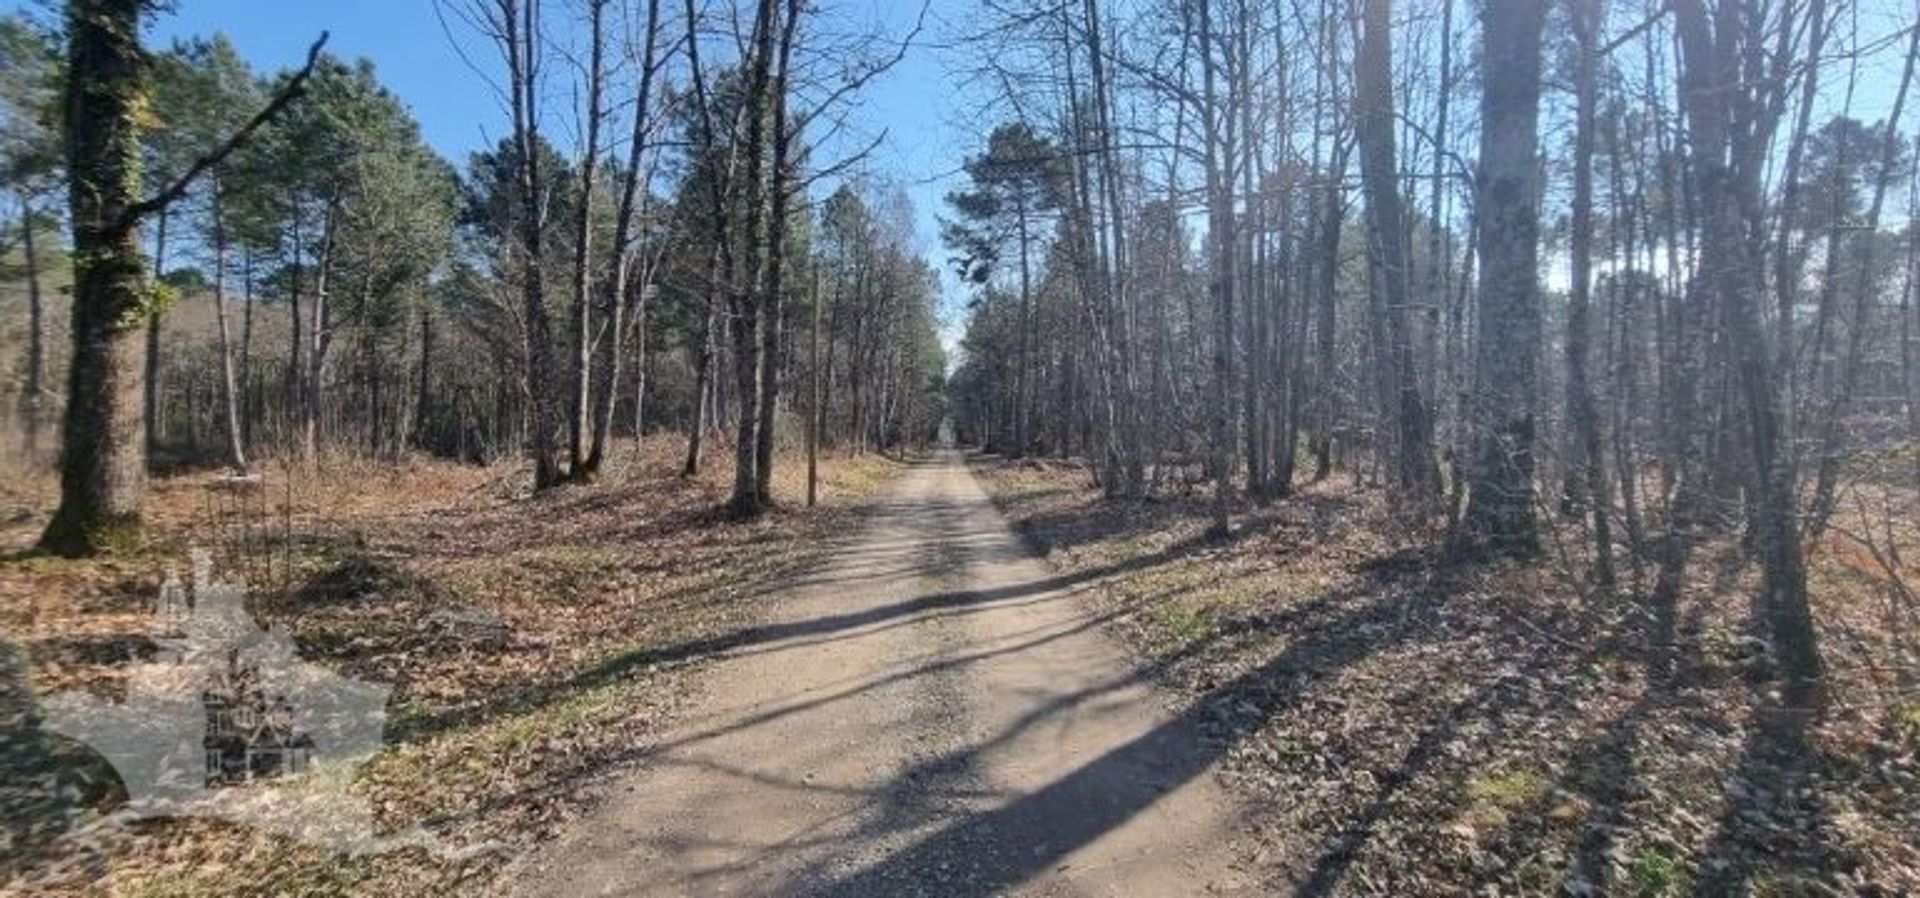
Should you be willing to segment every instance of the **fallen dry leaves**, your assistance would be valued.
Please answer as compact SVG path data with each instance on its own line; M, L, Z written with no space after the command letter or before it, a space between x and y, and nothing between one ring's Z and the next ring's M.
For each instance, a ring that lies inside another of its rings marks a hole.
M451 844L500 847L457 862L411 850L351 858L216 821L172 820L111 827L82 839L60 837L115 806L118 782L77 744L53 745L56 770L0 774L9 844L0 863L0 892L186 894L387 892L418 895L481 887L506 859L577 814L608 776L644 756L651 736L696 693L691 667L753 626L764 598L814 560L820 541L893 476L895 464L877 456L822 460L824 506L812 512L797 509L803 466L785 461L775 488L788 507L753 522L731 522L718 512L730 474L721 460L690 481L673 476L682 447L674 439L649 440L645 457L615 464L603 482L532 496L522 466L473 467L418 460L393 465L337 459L315 471L268 468L264 509L251 514L263 548L225 553L256 573L249 608L259 622L287 625L305 657L352 677L392 684L386 747L358 770L352 789L374 805L381 825L397 831L418 825ZM188 544L233 529L206 495L210 475L188 475L155 483L152 545L125 556L76 562L32 556L26 551L52 502L46 479L21 478L0 493L0 612L14 671L0 697L0 754L43 742L33 727L31 695L86 688L112 696L127 660L148 655L152 602L168 567L184 568Z
M1756 576L1728 539L1700 549L1666 637L1642 597L1651 566L1620 596L1588 596L1553 554L1534 566L1449 564L1430 548L1438 535L1410 532L1389 514L1383 494L1339 480L1314 485L1264 508L1240 508L1231 541L1207 542L1208 505L1202 497L1127 503L1104 502L1081 465L981 459L975 468L1027 538L1065 570L1102 575L1093 599L1119 615L1118 632L1149 658L1186 700L1202 705L1227 758L1224 777L1256 810L1264 851L1254 862L1276 881L1319 894L1416 895L1920 894L1920 715L1910 629L1887 617L1888 599L1845 558L1816 557L1813 580L1829 673L1829 707L1796 750L1766 727L1778 683L1749 617Z

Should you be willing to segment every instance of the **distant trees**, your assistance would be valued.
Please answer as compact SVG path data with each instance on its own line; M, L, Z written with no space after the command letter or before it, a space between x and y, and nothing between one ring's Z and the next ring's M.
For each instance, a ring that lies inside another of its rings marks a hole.
M26 358L16 406L21 431L20 456L34 464L40 460L48 413L47 299L44 286L43 228L50 228L55 220L47 214L53 204L49 196L60 171L62 151L57 118L59 52L55 40L22 16L0 17L0 179L5 181L18 210L16 224L20 269L17 276L24 283L28 307ZM0 245L12 249L12 241L0 241Z
M18 213L0 233L0 250L21 255L29 310L25 346L6 386L22 447L37 455L61 358L45 351L47 273L74 261L75 336L65 408L63 503L45 545L67 553L97 552L138 529L146 468L216 462L244 472L266 456L321 462L330 452L392 457L411 448L477 459L526 452L537 489L594 477L616 432L685 427L690 473L702 465L703 434L724 419L735 437L735 511L754 515L774 501L773 466L799 406L792 384L815 373L858 388L858 400L818 403L825 445L877 449L932 435L942 371L932 278L906 248L912 215L868 210L863 191L843 189L827 215L820 181L857 168L866 151L828 159L817 142L844 133L850 100L905 52L892 35L810 34L811 6L794 0L753 3L745 53L713 37L726 12L692 5L590 3L578 9L586 39L577 60L556 44L558 9L534 0L450 0L442 10L496 43L508 136L457 171L422 142L417 123L368 62L349 63L318 52L302 70L261 76L219 35L148 54L136 38L149 5L135 0L75 0L63 29L42 30L20 15L0 18L0 157ZM44 192L69 173L74 243L53 247ZM579 145L555 145L555 83L578 82ZM827 324L817 365L793 351L798 322L818 310ZM843 241L829 277L821 232L838 215ZM677 123L687 142L662 140L661 130Z
M931 437L945 413L941 391L946 361L937 337L937 276L908 244L910 208L897 190L877 185L865 191L847 185L836 190L819 207L811 265L820 285L810 299L821 306L822 431L829 442L861 452Z
M947 196L957 218L943 225L943 239L958 255L955 260L968 281L981 284L1006 271L1016 272L1018 285L1013 379L1008 394L1001 399L1002 416L989 435L987 445L1017 458L1031 447L1029 423L1034 400L1029 391L1033 362L1033 251L1065 196L1064 167L1053 144L1022 122L998 126L988 138L986 152L966 162L970 186ZM1009 263L1004 257L1010 253L1016 257Z
M1920 32L1908 26L1881 35L1837 3L1528 3L1487 0L1463 16L1453 2L1172 0L1135 4L993 1L978 25L978 82L993 86L969 189L954 193L948 243L977 292L950 393L960 433L1008 455L1036 449L1086 456L1111 496L1207 490L1215 533L1229 533L1237 510L1287 495L1305 458L1317 480L1342 469L1361 486L1386 485L1410 526L1444 534L1450 548L1530 557L1548 544L1573 553L1599 600L1646 586L1654 620L1669 622L1696 543L1738 536L1765 575L1764 620L1783 670L1804 687L1820 670L1804 558L1843 493L1895 489L1884 470L1916 434L1914 241L1884 231L1887 201L1915 185L1908 95ZM987 251L998 228L977 167L1017 132L1061 170L1054 223L1035 237L1023 279ZM1868 65L1902 74L1875 97L1882 119L1856 120L1850 89ZM1021 407L1043 409L1028 439L1013 439ZM1021 346L1027 331L1052 336L1034 359ZM1459 96L1478 96L1478 116L1454 115Z

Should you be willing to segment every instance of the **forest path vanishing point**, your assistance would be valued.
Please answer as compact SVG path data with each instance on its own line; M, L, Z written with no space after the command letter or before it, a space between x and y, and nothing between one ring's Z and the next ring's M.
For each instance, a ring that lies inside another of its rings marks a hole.
M1238 870L1239 814L1210 771L1219 749L1209 751L1073 594L1074 580L1056 575L1015 536L955 451L917 462L820 569L785 588L767 622L706 672L706 694L636 770L609 786L607 800L558 839L514 866L505 884L512 894L809 895L1203 895L1248 892L1252 879Z

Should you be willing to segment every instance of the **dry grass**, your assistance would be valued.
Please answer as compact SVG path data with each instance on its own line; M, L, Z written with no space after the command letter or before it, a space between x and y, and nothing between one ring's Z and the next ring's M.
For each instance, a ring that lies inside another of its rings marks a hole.
M698 685L688 668L757 621L760 603L785 579L812 564L823 544L898 468L880 456L823 459L823 507L800 510L805 465L784 459L775 490L784 508L755 522L733 523L716 512L731 474L722 460L691 481L674 477L683 446L660 438L638 459L622 444L604 481L529 497L530 478L523 466L470 467L415 459L397 466L333 459L313 471L266 465L265 517L273 531L293 533L287 589L252 589L249 609L260 622L287 625L306 658L353 677L393 684L385 748L357 771L352 788L392 831L419 825L454 844L503 843L509 853L549 833L590 798L592 787L642 755L649 738ZM413 850L361 857L336 855L243 827L208 821L170 821L113 828L93 840L46 841L48 821L19 819L11 800L34 789L67 788L82 823L114 808L119 785L75 746L64 745L59 782L6 782L9 836L16 847L0 865L0 891L104 891L162 895L392 891L421 894L482 887L505 856L494 852L455 864ZM78 688L114 694L129 659L150 653L151 604L167 565L183 566L188 544L210 532L206 474L154 483L151 544L125 556L76 562L24 555L54 499L47 478L16 478L1 487L0 621L29 661L25 685L38 695ZM2 704L5 741L36 737Z
M1800 719L1779 712L1776 673L1750 619L1757 576L1730 537L1701 547L1667 633L1646 601L1650 563L1615 597L1583 589L1578 534L1562 534L1569 551L1531 564L1453 564L1430 549L1439 534L1411 532L1391 516L1382 493L1331 480L1264 508L1240 508L1233 540L1205 541L1206 502L1105 503L1074 464L983 461L978 468L1019 527L1062 568L1106 573L1095 599L1120 616L1119 633L1162 665L1178 690L1212 710L1214 737L1227 743L1227 778L1258 807L1268 863L1317 894L1732 894L1911 894L1920 889L1920 722L1912 628L1886 569L1857 552L1821 549L1812 562L1814 596L1828 668L1829 707L1796 750L1762 722ZM1920 558L1911 515L1894 529L1904 559Z

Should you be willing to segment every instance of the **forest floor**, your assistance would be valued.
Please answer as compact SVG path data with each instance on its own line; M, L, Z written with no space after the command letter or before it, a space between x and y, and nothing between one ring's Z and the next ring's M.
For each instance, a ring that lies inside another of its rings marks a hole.
M1630 588L1606 597L1582 587L1571 533L1533 564L1449 562L1436 535L1399 526L1382 492L1335 478L1263 507L1240 507L1231 539L1208 540L1205 496L1107 503L1082 465L1037 461L851 458L824 464L826 505L741 525L718 514L728 470L687 482L671 476L678 447L664 440L602 482L529 498L524 466L341 463L295 477L269 472L261 509L222 507L203 473L156 481L153 544L106 560L59 561L26 552L54 498L48 477L0 477L0 809L0 892L129 895L567 893L585 886L841 894L1152 893L1587 895L1920 894L1920 682L1910 605L1860 548L1835 539L1815 553L1811 573L1828 670L1826 712L1814 719L1776 709L1779 682L1750 623L1755 576L1730 538L1702 545L1671 616L1643 604L1650 566L1623 564ZM60 693L124 697L130 671L159 651L151 633L160 582L196 542L250 578L249 614L290 632L304 658L355 679L393 685L383 744L348 784L385 834L417 830L475 851L342 854L246 826L201 818L116 822L127 789L94 754L40 726L35 703ZM799 464L786 464L778 492L797 497Z
M151 545L115 557L73 562L27 552L54 504L51 476L0 477L0 663L0 893L171 895L262 894L437 894L480 887L526 846L551 836L592 802L592 788L626 767L688 701L704 657L740 639L762 617L774 587L810 569L904 466L879 456L824 459L821 508L797 509L803 466L789 459L775 490L789 506L751 524L732 523L718 513L731 472L720 459L695 481L672 477L682 446L663 438L637 464L616 462L604 481L531 498L524 465L341 462L295 476L269 465L262 507L237 510L212 498L213 474L172 475L153 483ZM151 633L157 594L169 569L184 571L192 544L223 550L215 561L252 575L247 609L257 622L290 630L303 658L357 680L392 685L384 745L354 773L348 792L366 802L383 833L420 827L447 846L487 847L467 854L410 850L341 855L243 825L193 818L98 824L128 796L113 772L79 744L40 728L34 699L81 690L114 701L126 693L129 669L157 652Z
M1835 537L1814 553L1810 576L1827 664L1827 711L1815 721L1777 708L1779 682L1751 622L1757 576L1729 538L1702 546L1670 618L1641 603L1652 565L1627 572L1639 589L1601 597L1580 585L1585 559L1560 539L1534 564L1448 562L1435 549L1439 534L1407 531L1388 510L1386 494L1336 477L1262 508L1239 508L1230 540L1205 540L1209 503L1203 493L1153 502L1105 502L1080 464L982 459L974 466L1009 519L1063 575L1093 579L1096 609L1196 709L1230 790L1256 809L1257 865L1298 894L1413 895L1920 895L1920 674L1910 600L1859 547Z

